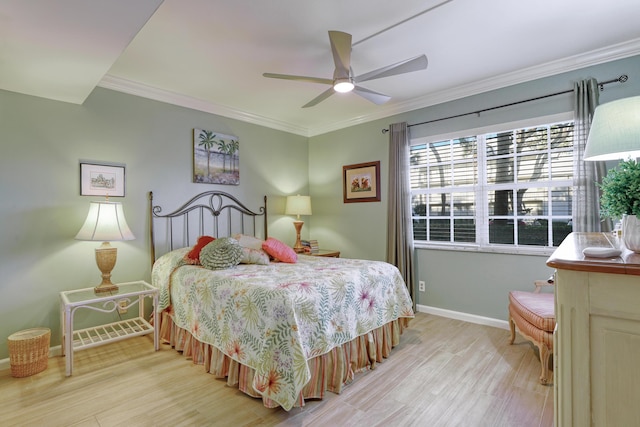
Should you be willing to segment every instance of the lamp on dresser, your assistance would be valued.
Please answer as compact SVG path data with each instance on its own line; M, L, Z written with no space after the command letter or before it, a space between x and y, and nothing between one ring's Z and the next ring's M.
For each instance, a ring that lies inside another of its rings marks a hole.
M600 105L595 110L584 154L584 159L590 161L606 161L623 159L614 169L609 170L598 186L600 190L600 216L604 218L621 219L622 231L622 238L627 248L640 254L640 184L640 164L634 159L640 157L640 95L621 99Z
M133 240L135 237L128 226L124 214L122 203L118 202L103 201L99 202L90 202L90 206L88 214L84 224L74 239L80 240L93 241L102 241L101 246L95 249L96 262L102 274L102 282L94 289L96 293L116 291L119 287L111 282L111 272L116 263L117 257L117 248L111 246L109 242L112 241Z
M640 157L640 95L621 99L599 105L595 110L584 154L584 160L601 161Z
M297 196L287 196L285 212L286 215L296 215L296 220L294 221L294 225L296 232L296 242L293 248L295 252L299 253L304 251L304 248L301 243L300 234L304 221L299 220L301 215L312 215L310 197L308 196L295 195Z

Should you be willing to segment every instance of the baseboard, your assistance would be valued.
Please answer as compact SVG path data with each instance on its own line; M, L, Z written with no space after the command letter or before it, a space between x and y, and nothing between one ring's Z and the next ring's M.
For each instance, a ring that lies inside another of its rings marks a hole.
M418 312L426 313L448 318L465 321L472 323L495 327L508 330L509 326L507 321L500 320L472 314L423 305L416 305ZM50 348L49 353L49 357L61 356L61 346L59 345ZM9 358L0 360L0 370L10 369L10 362Z
M58 346L50 347L48 357L50 358L59 356L62 354L60 345L56 345ZM7 369L10 369L10 360L11 359L8 358L4 359L0 359L0 371Z
M454 311L431 306L421 305L416 306L418 312L426 313L448 318L465 321L467 322L489 326L509 330L509 325L508 321L501 320L467 313Z

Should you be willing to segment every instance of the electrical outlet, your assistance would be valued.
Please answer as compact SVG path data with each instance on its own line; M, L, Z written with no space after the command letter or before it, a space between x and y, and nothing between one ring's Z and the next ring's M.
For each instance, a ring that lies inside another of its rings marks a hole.
M118 313L121 314L126 314L127 312L127 301L123 299L118 301Z
M425 282L423 281L419 281L419 290L420 292L424 292L425 290Z

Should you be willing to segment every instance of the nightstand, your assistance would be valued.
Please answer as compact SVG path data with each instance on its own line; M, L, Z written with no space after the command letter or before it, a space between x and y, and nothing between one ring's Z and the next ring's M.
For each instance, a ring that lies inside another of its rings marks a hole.
M116 291L96 294L93 287L84 289L65 291L60 292L60 304L62 355L66 357L66 376L71 376L73 368L73 352L129 338L153 333L155 350L159 350L159 336L158 321L152 325L144 318L146 297L152 299L154 312L158 304L158 289L143 281L120 283ZM74 315L78 309L87 309L104 313L120 312L131 308L138 304L138 317L124 319L114 322L74 331Z
M340 256L340 251L332 250L326 250L320 249L319 252L315 253L307 253L307 255L315 256L328 257L332 257L339 258Z

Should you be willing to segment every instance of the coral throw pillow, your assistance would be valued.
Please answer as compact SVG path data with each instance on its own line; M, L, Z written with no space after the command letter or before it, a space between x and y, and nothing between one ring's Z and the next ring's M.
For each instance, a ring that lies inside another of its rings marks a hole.
M297 263L297 255L293 249L282 242L274 238L269 237L266 241L262 243L262 249L273 258L282 262L289 263Z
M200 253L203 247L215 240L215 238L211 236L204 235L199 237L196 244L194 246L184 257L184 261L188 264L196 265L200 265Z

